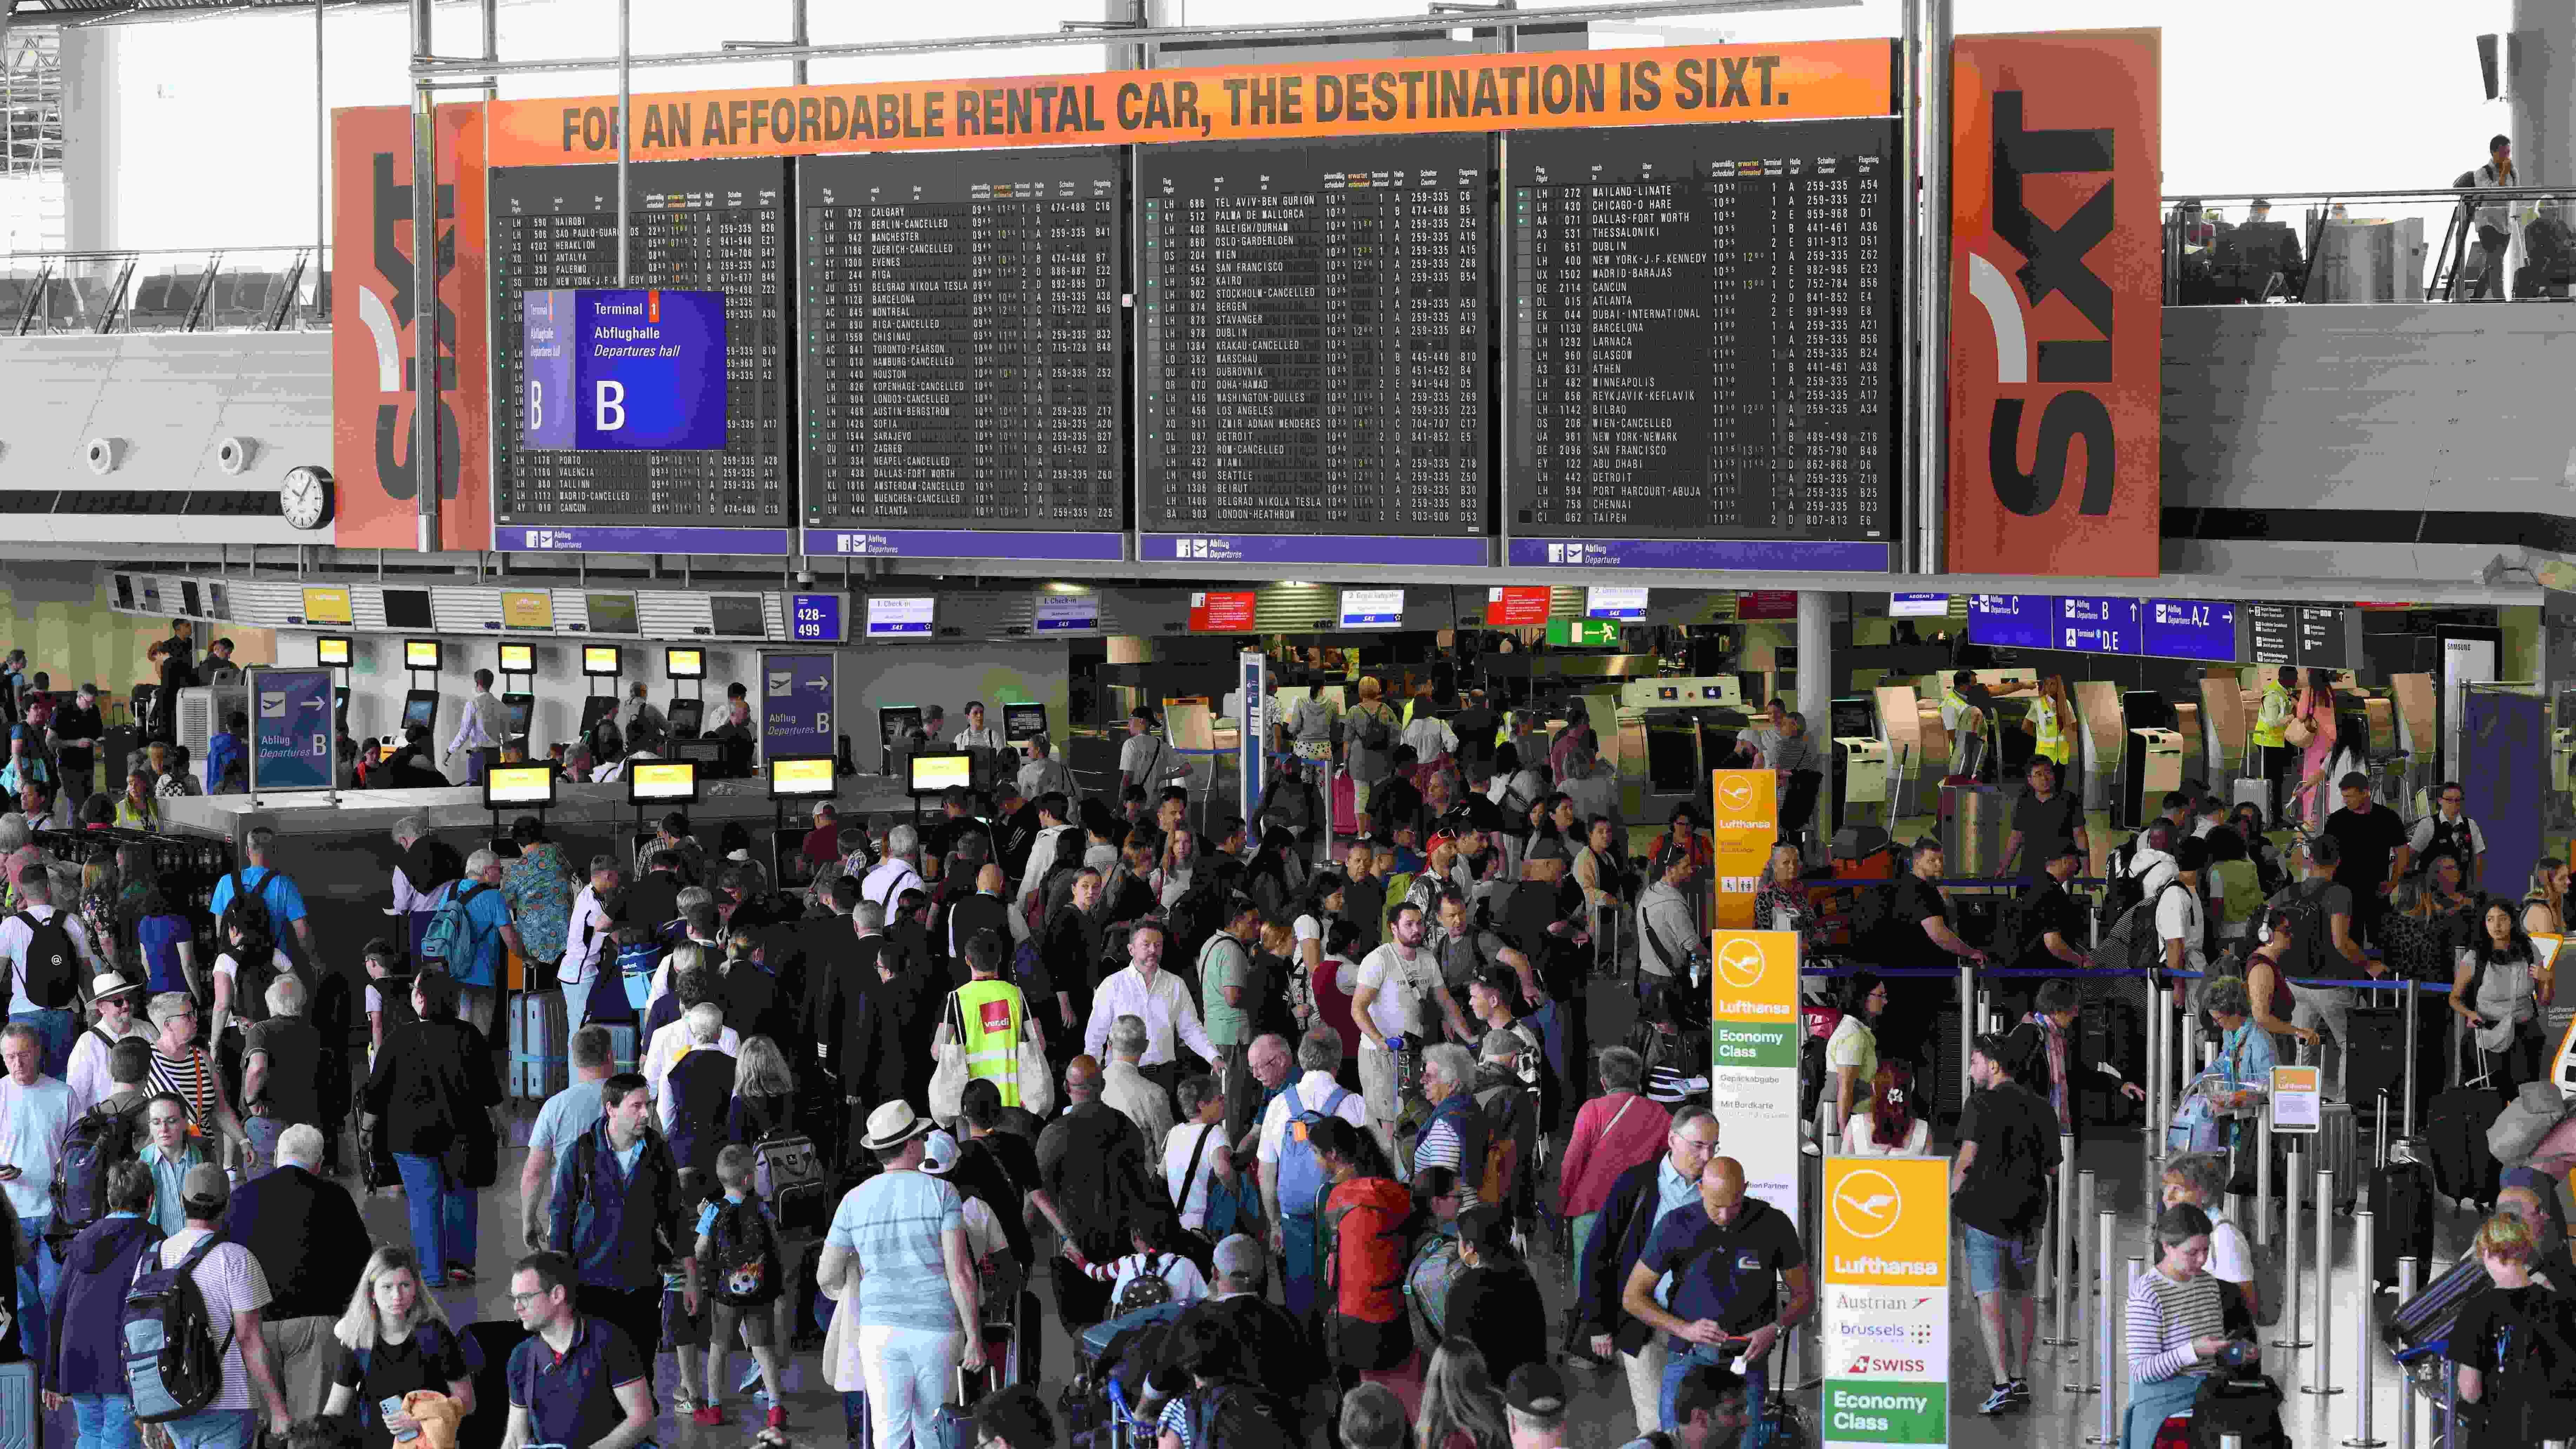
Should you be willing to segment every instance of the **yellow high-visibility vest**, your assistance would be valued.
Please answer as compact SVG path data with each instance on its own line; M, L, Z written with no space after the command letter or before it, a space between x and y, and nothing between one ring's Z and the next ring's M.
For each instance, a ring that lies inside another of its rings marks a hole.
M2057 707L2048 697L2043 695L2033 703L2032 712L2036 730L2035 749L2037 753L2061 765L2068 763L2072 753L2072 740L2065 728Z
M2285 729L2291 710L2289 693L2274 679L2265 683L2258 717L2251 731L2252 743L2263 748L2280 748L2286 744Z
M1025 999L1016 984L997 979L971 982L953 993L969 1079L990 1080L999 1088L1003 1107L1020 1106L1017 1053L1024 1025Z

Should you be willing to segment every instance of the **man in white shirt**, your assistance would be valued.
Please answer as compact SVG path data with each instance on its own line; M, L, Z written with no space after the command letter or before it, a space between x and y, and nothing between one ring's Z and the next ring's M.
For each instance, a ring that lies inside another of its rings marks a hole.
M1133 786L1144 790L1151 796L1170 783L1189 783L1191 769L1163 735L1154 732L1155 716L1150 706L1139 704L1132 710L1128 725L1128 738L1122 746L1120 758L1121 787Z
M1402 731L1401 742L1414 748L1417 760L1426 762L1445 756L1455 756L1458 751L1458 736L1446 721L1431 713L1427 697L1417 702L1411 720Z
M1041 732L1023 742L1026 759L1018 771L1017 781L1023 797L1033 803L1041 802L1051 792L1063 794L1069 801L1075 794L1075 786L1069 768L1051 757L1052 740L1048 734Z
M90 998L97 1011L97 1022L81 1031L70 1056L67 1080L72 1096L72 1110L76 1117L117 1090L111 1069L113 1044L130 1037L148 1039L150 1035L135 1019L136 1007L144 992L144 983L130 982L113 972L95 975Z
M1007 742L1000 730L989 728L986 722L986 709L981 701L972 701L966 707L967 728L958 732L953 738L954 747L961 751L980 750L991 752L1004 748Z
M2170 859L2176 870L2164 883L2179 884L2183 889L2164 889L2162 883L2150 886L2161 953L2167 970L2197 972L2205 970L2204 901L2200 883L2208 862L2208 847L2198 839L2186 839L2177 844Z
M76 1010L78 981L103 970L79 914L51 905L52 878L42 864L23 867L18 878L19 911L0 921L0 961L7 965L11 1018L28 1020L39 1030L46 1044L46 1062L67 1072L70 1052L78 1027ZM76 959L57 968L38 962L35 993L30 990L29 953L35 937L27 918L43 923L58 918ZM38 1003L58 992L63 1005L52 1010Z
M20 1243L33 1248L32 1261L18 1268L18 1311L28 1355L41 1362L51 1317L48 1308L58 1293L61 1264L41 1245L53 1212L51 1187L75 1110L69 1085L42 1072L43 1043L32 1026L14 1022L0 1030L0 1064L5 1064L7 1076L0 1080L0 1161L10 1174L0 1184L19 1223Z
M584 1023L588 998L599 980L601 966L615 963L614 926L603 903L616 893L622 881L622 870L613 854L595 854L589 865L589 881L577 895L568 920L565 949L558 966L558 979L564 991L568 1030L577 1030Z
M921 849L918 831L912 824L896 825L888 834L886 858L866 873L861 884L862 899L885 907L890 917L904 889L922 888L923 883L918 864Z
M1320 1025L1300 1039L1297 1049L1298 1079L1275 1097L1263 1113L1255 1155L1260 1189L1268 1221L1277 1226L1286 1307L1302 1320L1312 1301L1317 1283L1315 1244L1319 1225L1311 1201L1281 1201L1282 1162L1292 1145L1289 1125L1306 1113L1334 1116L1355 1127L1369 1129L1369 1109L1363 1096L1344 1090L1336 1079L1342 1057L1342 1042L1335 1028ZM1313 1168L1311 1149L1298 1144L1306 1168Z
M1129 938L1130 964L1104 980L1097 989L1084 1038L1084 1051L1096 1059L1105 1059L1112 1025L1122 1016L1140 1017L1148 1033L1148 1043L1139 1060L1139 1071L1168 1094L1178 1085L1178 1047L1185 1045L1212 1068L1219 1053L1205 1033L1185 983L1160 969L1166 943L1164 925L1150 917L1134 922Z
M1409 1037L1408 1049L1418 1053L1429 1026L1425 1004L1436 1001L1450 1033L1459 1040L1473 1040L1459 1005L1442 978L1435 956L1423 946L1428 932L1425 917L1418 906L1408 901L1394 912L1392 938L1365 957L1352 1003L1354 1018L1363 1038L1359 1071L1371 1126L1390 1156L1395 1152L1394 1126L1402 1105L1397 1058L1389 1043L1394 1037Z
M460 750L468 751L468 783L481 784L487 765L498 751L508 741L508 721L506 708L490 691L495 677L490 669L477 669L473 676L475 689L468 699L457 728L442 757L442 764L452 761Z

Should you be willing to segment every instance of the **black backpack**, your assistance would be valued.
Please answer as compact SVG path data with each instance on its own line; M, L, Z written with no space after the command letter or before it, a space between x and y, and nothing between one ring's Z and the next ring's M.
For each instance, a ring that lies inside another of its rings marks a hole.
M208 1307L193 1278L194 1270L211 1250L227 1240L222 1230L211 1231L174 1266L161 1267L158 1249L138 1261L137 1273L126 1295L120 1321L120 1349L135 1419L145 1423L164 1423L202 1412L222 1390L224 1358L233 1345L229 1318L218 1341Z
M709 1230L714 1259L710 1290L717 1302L736 1307L761 1307L776 1301L782 1291L783 1272L776 1231L760 1205L748 1199L739 1203L728 1201L719 1205Z
M31 910L21 910L16 918L25 925L30 935L23 954L25 989L31 1007L57 1010L74 1004L78 981L78 959L67 925L67 913L58 907L47 917L39 920Z
M137 1159L135 1124L115 1105L105 1104L93 1107L70 1124L52 1182L53 1220L48 1236L66 1238L107 1216L107 1180L109 1168L119 1162Z
M1290 1449L1295 1443L1285 1427L1295 1416L1285 1399L1265 1386L1226 1380L1193 1390L1189 1407L1193 1431L1190 1440L1195 1449Z
M260 892L254 892L246 884L237 866L228 875L234 892L226 907L226 913L235 915L242 925L246 934L272 943L276 940L273 920L263 894L265 887L274 877L274 871L261 867Z
M2310 879L2297 881L2266 902L2266 915L2276 909L2289 913L2294 944L2280 962L2288 977L2301 980L2344 975L2342 960L2330 941L2330 925L2323 901L2331 881ZM2336 970L2325 970L2330 957Z
M1388 717L1388 708L1381 704L1372 708L1366 707L1354 711L1356 718L1352 728L1352 737L1361 748L1373 753L1383 752L1391 748L1395 739L1395 729Z

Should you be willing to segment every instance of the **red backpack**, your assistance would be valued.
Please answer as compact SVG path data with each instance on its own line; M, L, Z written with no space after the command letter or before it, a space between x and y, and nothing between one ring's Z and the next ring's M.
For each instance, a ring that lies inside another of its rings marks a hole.
M1407 1244L1406 1226L1414 1207L1406 1187L1387 1178L1360 1177L1336 1186L1327 1197L1322 1225L1331 1246L1327 1261L1334 1311L1345 1317L1375 1324L1396 1323L1404 1313L1402 1286Z

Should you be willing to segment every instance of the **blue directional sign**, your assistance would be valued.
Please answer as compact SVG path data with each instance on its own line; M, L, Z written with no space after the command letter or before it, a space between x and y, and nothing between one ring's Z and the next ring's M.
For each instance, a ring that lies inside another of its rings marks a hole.
M254 704L252 786L257 792L329 789L335 782L333 747L333 673L327 669L308 670L255 670L247 677Z
M791 593L788 598L788 636L792 641L802 643L839 643L845 641L846 600L844 595L837 593Z
M2132 598L2097 596L2057 596L2052 647L2077 652L2135 656L2144 653L2139 600Z
M654 289L558 289L525 292L521 318L527 394L522 400L522 445L537 450L722 450L726 445L726 327L722 292Z
M2014 594L1971 594L1969 602L1968 629L1971 643L2010 648L2051 648L2052 629L2055 619L2055 601L2051 596Z
M2231 602L2158 598L2145 601L2144 652L2149 655L2219 663L2237 662L2237 606Z

